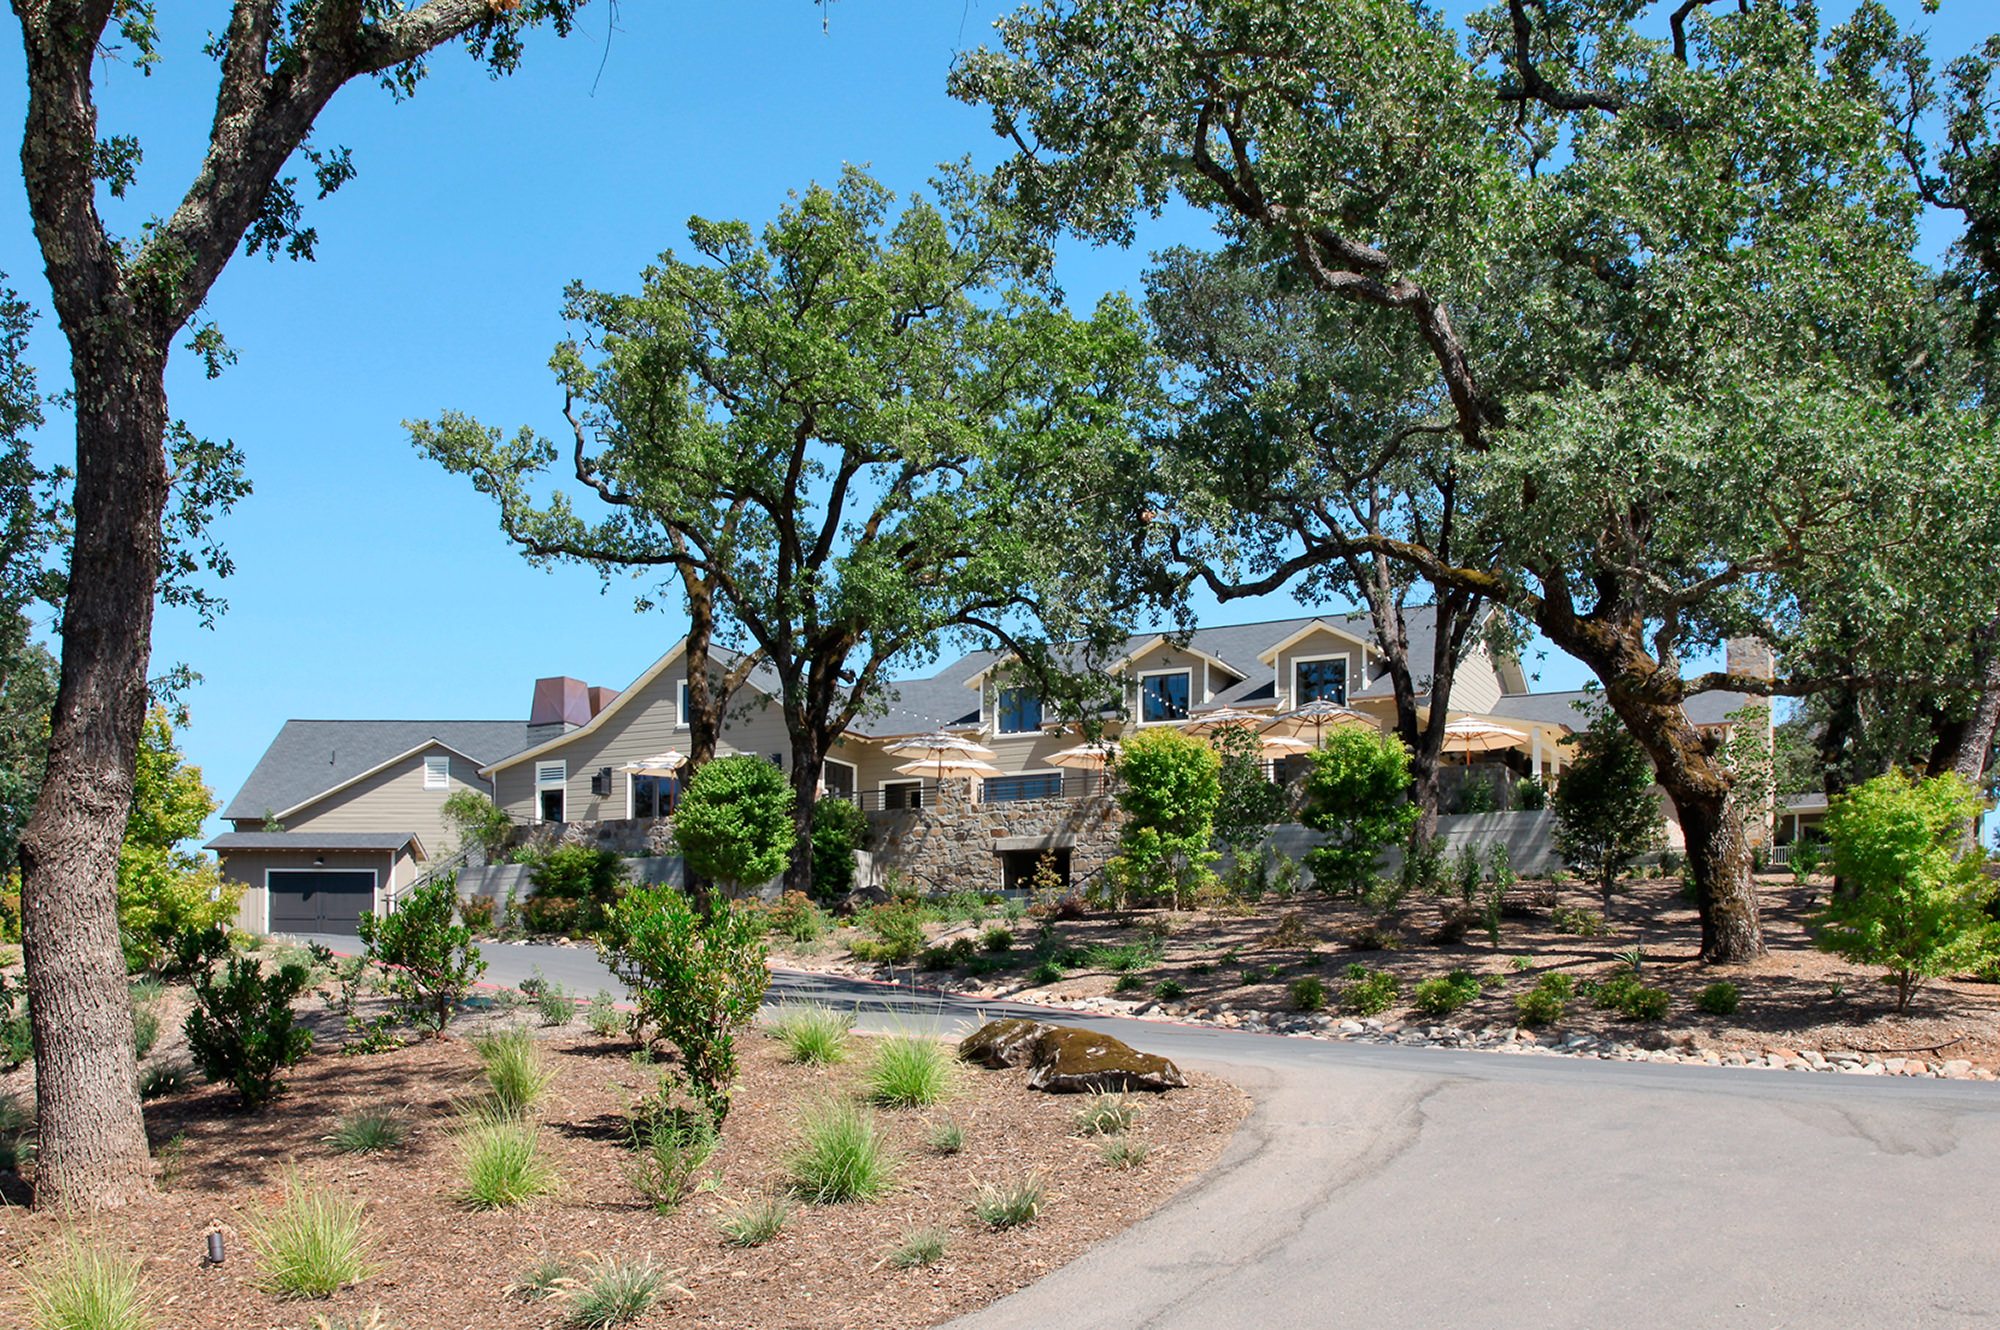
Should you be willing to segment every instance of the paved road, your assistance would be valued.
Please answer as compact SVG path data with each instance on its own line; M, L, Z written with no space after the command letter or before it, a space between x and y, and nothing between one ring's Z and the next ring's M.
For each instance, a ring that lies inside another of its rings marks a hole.
M1214 1330L1242 1326L1349 1326L1388 1330L1446 1327L1794 1327L1831 1330L2000 1324L2000 1087L1991 1084L1686 1067L1345 1044L1086 1016L1139 1046L1232 1078L1258 1103L1219 1167L1151 1218L1025 1290L953 1325L960 1330ZM957 1028L1008 1004L974 1004L825 977L780 974L773 994L855 1005L863 1024ZM586 994L610 982L587 949L488 947L491 980L513 984L534 970Z

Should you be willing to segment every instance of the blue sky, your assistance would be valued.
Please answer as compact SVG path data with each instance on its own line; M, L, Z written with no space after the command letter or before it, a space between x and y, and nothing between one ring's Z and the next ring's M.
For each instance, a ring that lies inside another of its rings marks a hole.
M947 99L943 80L955 50L981 42L1002 0L760 0L723 4L624 0L611 33L605 4L590 4L572 41L535 40L520 74L494 83L456 52L441 56L417 98L400 106L368 86L345 90L321 122L319 143L351 148L359 177L307 215L321 235L315 264L235 258L208 307L242 359L213 383L184 355L169 373L173 410L200 433L233 439L246 450L256 491L221 528L239 569L221 588L231 607L210 632L182 611L163 610L155 633L155 672L182 661L201 673L184 746L226 801L286 717L524 717L534 677L564 673L622 688L681 633L678 612L634 613L625 587L605 593L586 570L531 570L500 538L489 501L413 453L400 422L458 407L502 426L559 424L560 399L545 368L565 281L625 288L661 249L682 244L688 216L766 218L788 191L857 162L901 192L921 185L938 162L966 155L991 163L1000 150L982 113ZM136 192L109 215L127 233L171 207L199 160L216 73L198 47L226 6L182 2L160 6L167 59L149 79L119 62L99 65L103 133L140 132L147 153ZM1204 236L1185 216L1148 228L1133 251L1066 247L1059 272L1073 302L1085 308L1106 290L1135 287L1148 250ZM22 195L0 190L0 271L43 310L47 294ZM67 384L66 347L46 316L30 351L51 391ZM0 123L22 123L21 53L0 47ZM1972 38L1979 6L1949 1L1934 26L1950 50ZM1227 606L1216 622L1292 612L1285 596ZM1576 686L1583 674L1572 661L1544 660L1540 687ZM67 421L57 421L44 443L51 461L68 453Z

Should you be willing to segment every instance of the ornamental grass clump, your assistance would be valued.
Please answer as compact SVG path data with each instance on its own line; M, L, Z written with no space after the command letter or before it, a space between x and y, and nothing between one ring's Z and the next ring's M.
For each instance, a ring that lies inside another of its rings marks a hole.
M31 1330L150 1330L156 1323L151 1314L152 1301L140 1282L141 1266L139 1259L116 1256L71 1238L59 1242L30 1265L22 1284Z
M390 1111L362 1110L343 1116L325 1139L337 1152L351 1154L368 1154L398 1149L405 1143L409 1130L407 1122L399 1115Z
M993 1229L1005 1229L1032 1223L1040 1214L1044 1204L1046 1185L1040 1173L1031 1173L1011 1182L979 1184L971 1206L977 1217Z
M785 1167L793 1192L810 1204L831 1204L871 1200L889 1189L895 1164L884 1134L872 1111L845 1101L829 1101L808 1109L800 1123L795 1141L786 1157Z
M562 1324L584 1330L603 1330L635 1321L653 1307L664 1290L676 1287L667 1282L667 1274L648 1260L629 1261L606 1257L585 1267L568 1296Z
M472 1210L497 1210L511 1208L555 1191L558 1181L552 1166L540 1154L538 1132L530 1122L500 1120L473 1126L465 1132L461 1140L463 1179L457 1198Z
M869 1097L876 1104L891 1108L926 1107L939 1103L951 1093L957 1066L937 1040L915 1035L899 1035L880 1040L865 1079Z
M697 1174L706 1166L720 1144L720 1136L712 1118L705 1111L669 1106L664 1093L644 1101L634 1112L630 1127L630 1143L639 1156L628 1175L635 1188L656 1212L663 1215L676 1211L694 1186Z
M295 1171L286 1178L284 1198L276 1210L252 1226L249 1236L256 1272L255 1282L262 1290L287 1298L327 1298L370 1274L363 1202L308 1183Z
M1083 1136L1110 1136L1123 1134L1130 1129L1137 1115L1137 1107L1126 1094L1121 1092L1091 1091L1085 1095L1083 1101L1072 1113L1077 1135Z
M778 1235L790 1214L790 1206L783 1197L758 1197L749 1200L718 1220L718 1229L728 1244L740 1248L757 1247Z
M481 1061L494 1117L526 1117L546 1093L556 1074L549 1066L539 1044L526 1028L515 1027L474 1040L474 1047Z
M788 1061L807 1066L826 1066L845 1062L849 1053L849 1034L855 1024L852 1012L838 1012L824 1005L807 1003L789 1003L781 1008L772 1025L772 1033L784 1045Z
M949 1248L949 1231L940 1226L925 1226L908 1231L899 1242L884 1258L888 1264L898 1269L918 1268L932 1265L943 1258Z

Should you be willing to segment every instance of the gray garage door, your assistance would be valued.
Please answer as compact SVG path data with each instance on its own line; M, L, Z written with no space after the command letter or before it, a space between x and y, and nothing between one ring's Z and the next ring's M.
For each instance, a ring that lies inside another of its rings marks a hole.
M313 870L273 870L268 874L269 926L272 932L309 932L354 933L357 919L372 908L377 875L373 871L317 869Z

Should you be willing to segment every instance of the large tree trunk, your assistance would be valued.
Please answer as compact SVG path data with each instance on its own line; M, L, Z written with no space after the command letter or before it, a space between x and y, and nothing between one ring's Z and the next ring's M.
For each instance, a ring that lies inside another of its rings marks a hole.
M808 733L791 737L791 784L795 793L794 816L797 838L784 880L784 890L810 894L812 889L812 835L817 794L824 767L822 742Z
M2000 721L2000 616L1983 627L1974 656L1974 667L1979 681L1970 712L1952 723L1938 727L1938 740L1928 764L1931 776L1952 772L1978 788L1983 788Z
M116 912L116 865L131 796L136 750L144 719L152 615L160 558L160 521L168 486L162 443L167 417L162 360L77 339L74 344L78 440L74 547L62 625L62 669L45 780L23 840L23 936L35 1055L40 1144L34 1193L37 1208L117 1207L150 1190L150 1163L136 1088L133 1028Z

